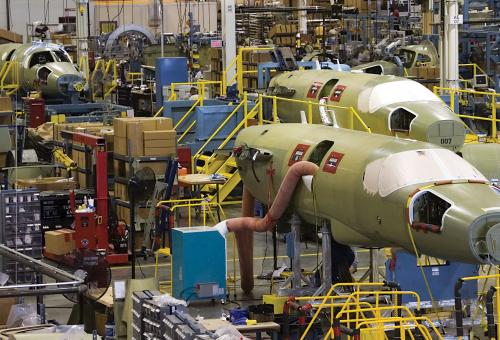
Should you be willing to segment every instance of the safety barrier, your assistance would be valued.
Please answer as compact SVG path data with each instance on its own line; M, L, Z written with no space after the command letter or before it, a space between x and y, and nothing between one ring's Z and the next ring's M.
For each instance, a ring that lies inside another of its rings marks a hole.
M487 117L466 115L464 114L457 114L458 117L467 119L476 120L487 121L491 123L491 135L489 136L492 142L498 142L498 137L497 124L499 121L497 118L497 103L500 99L500 94L495 92L488 92L471 90L455 88L449 88L433 86L433 91L435 95L441 96L449 94L450 98L450 108L454 113L457 102L457 100L455 97L456 94L461 94L477 96L485 96L490 97L488 103L491 110L491 118Z
M243 55L246 53L250 53L258 51L267 51L274 50L274 47L241 47L238 49L238 53L235 59L223 70L222 77L222 86L224 89L224 94L226 94L226 87L233 85L236 80L238 93L241 99L244 93L243 79L245 74L256 74L259 72L256 70L244 70L243 63ZM228 80L228 73L230 73L233 68L235 68L233 76Z
M112 59L108 60L101 59L97 60L97 61L90 77L90 85L95 86L96 75L99 71L102 72L102 95L101 99L104 99L110 95L111 95L118 85L118 77L117 64L116 60ZM95 94L96 90L92 88L92 98L95 100L96 96Z
M207 225L206 220L206 215L204 212L208 211L210 215L212 222L217 223L218 221L215 217L212 210L214 207L221 213L222 220L226 220L226 216L221 204L218 202L204 198L193 198L189 199L176 199L159 201L156 206L158 208L162 208L162 206L166 206L173 213L182 208L187 208L188 218L188 228L192 228L192 209L199 208L201 213L203 224L201 225ZM233 232L231 233L232 241L232 276L228 275L227 280L233 287L234 294L236 294L236 253L236 240ZM171 284L171 281L162 281L161 284ZM171 267L170 277L172 278L172 269Z
M90 73L89 70L89 64L88 57L84 55L82 55L79 60L78 67L81 73L82 72L84 75L85 82L89 80Z
M287 103L303 104L303 105L307 106L307 122L312 125L313 121L313 108L319 109L321 106L327 110L339 110L347 114L347 126L341 126L344 128L353 129L355 128L354 124L356 120L361 126L362 130L371 133L371 130L363 120L353 106L349 107L327 104L321 104L317 102L295 99L285 98L273 96L263 95L259 95L260 100L267 99L272 101L272 122L277 124L278 120L278 107L280 102Z
M500 310L500 295L498 292L500 285L500 273L496 274L491 274L466 277L461 278L456 282L454 291L455 295L455 319L457 331L457 336L459 340L463 339L464 334L463 323L463 316L461 294L461 289L464 282L495 279L495 285L490 288L491 294L496 292L495 303L497 312ZM496 332L495 327L494 315L488 311L488 306L492 311L493 306L491 301L486 301L488 332L488 339L500 339L500 327L496 327ZM483 293L486 286L486 280L483 289ZM491 305L487 306L489 302ZM489 298L492 300L492 296ZM472 335L470 338L474 338Z
M417 310L420 310L420 298L417 293L408 291L392 290L379 290L383 287L398 288L394 285L389 283L376 282L372 283L356 282L352 283L340 283L333 285L325 296L320 297L316 296L300 297L294 298L298 301L308 301L313 307L317 308L315 313L299 340L305 339L313 324L321 313L323 309L330 309L330 328L323 339L337 338L339 328L342 323L359 335L362 332L381 332L377 338L384 338L386 328L400 329L401 340L405 338L405 330L411 328L417 328L425 339L433 339L428 329L422 325L422 321L428 322L438 338L442 338L433 324L428 318L415 316L413 312L407 307L400 304L401 298L404 295L411 296L415 298ZM379 304L380 297L392 295L397 302L389 306ZM349 295L332 295L339 287L344 287L354 289ZM375 304L360 300L362 296L371 297L375 300ZM382 316L382 312L392 312L396 316L388 317ZM374 324L380 325L378 328L363 328ZM321 299L319 304L312 302ZM355 314L355 319L351 318L351 314ZM407 316L401 316L403 311ZM371 290L361 290L362 288Z
M458 64L459 68L472 68L473 76L474 77L471 79L475 79L478 74L486 75L488 79L492 84L496 84L495 80L488 76L488 75L480 66L475 63L470 63L466 64ZM471 81L465 80L469 82Z
M198 97L202 99L201 106L203 106L203 101L208 93L207 86L212 86L213 96L215 93L215 87L219 86L222 87L223 81L209 81L201 80L203 81L191 82L179 82L171 83L169 88L170 94L168 101L173 101L177 100L177 94L175 89L181 86L196 87L198 92Z
M19 68L19 63L15 61L7 61L3 63L3 64L0 70L0 90L5 91L7 95L10 95L17 91L20 87L19 76L20 69Z

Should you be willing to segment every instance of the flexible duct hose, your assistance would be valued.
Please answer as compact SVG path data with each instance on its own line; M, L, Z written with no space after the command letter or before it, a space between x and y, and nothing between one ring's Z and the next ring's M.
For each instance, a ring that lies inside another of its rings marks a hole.
M261 218L254 217L254 199L251 193L245 188L243 194L242 217L225 220L217 225L222 234L229 232L235 232L238 249L240 267L241 283L241 287L245 293L249 293L253 288L253 232L264 232L272 230L277 221L283 214L290 203L296 186L303 176L311 176L315 174L318 169L317 165L313 163L305 161L300 161L291 166L281 184L278 193L265 217Z

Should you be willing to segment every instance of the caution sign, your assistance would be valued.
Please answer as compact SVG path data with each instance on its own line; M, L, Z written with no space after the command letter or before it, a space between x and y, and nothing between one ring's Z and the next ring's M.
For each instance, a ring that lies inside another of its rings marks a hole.
M290 166L297 162L302 161L305 154L308 149L309 149L310 145L302 144L298 144L295 148L291 155L290 160L289 158L288 166Z
M323 83L319 82L313 82L308 92L307 93L307 98L314 99L316 98L320 90L323 85Z
M341 85L337 85L334 89L330 98L331 101L339 102L343 93L346 88L346 86Z
M331 152L326 161L324 165L323 170L325 172L335 174L342 159L344 155L344 154L336 152Z

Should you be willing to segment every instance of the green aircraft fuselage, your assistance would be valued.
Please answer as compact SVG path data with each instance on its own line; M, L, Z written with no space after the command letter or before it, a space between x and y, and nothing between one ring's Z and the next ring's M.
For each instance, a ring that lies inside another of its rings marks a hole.
M298 184L290 207L307 223L314 224L321 218L331 221L332 235L338 242L351 245L379 247L391 246L400 247L413 251L409 230L415 241L419 252L443 259L475 263L500 263L500 252L496 250L496 242L500 242L500 191L491 185L479 171L453 152L427 143L319 125L293 124L276 124L245 128L240 132L235 143L236 160L244 184L258 201L267 202L270 190L275 195L291 164L300 160L312 161L320 167L313 180L312 192L303 184Z
M267 93L280 97L317 103L322 99L334 112L339 127L365 131L365 127L347 108L353 107L373 133L428 142L448 149L455 152L461 152L465 159L494 181L500 179L500 145L496 144L486 148L478 144L468 145L467 150L463 151L465 139L465 124L441 99L419 83L408 79L392 76L325 70L305 70L280 74L272 79ZM301 122L301 111L308 113L309 108L307 104L283 100L277 100L278 116L281 122ZM312 105L313 123L322 124L319 105ZM497 160L492 170L491 160Z
M43 43L36 42L27 44L16 44L12 43L0 45L0 68L7 61L14 61L18 62L19 68L19 82L22 89L27 92L29 91L40 90L45 98L62 98L70 96L74 93L83 91L85 82L83 76L73 64L70 57L62 46L48 43ZM6 81L12 81L9 76Z

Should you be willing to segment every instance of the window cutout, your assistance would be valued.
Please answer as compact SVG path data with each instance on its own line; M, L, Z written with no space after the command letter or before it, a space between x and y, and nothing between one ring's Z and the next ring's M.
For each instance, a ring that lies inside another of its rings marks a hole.
M391 112L390 117L390 130L394 132L404 132L408 133L410 130L411 123L416 117L416 115L409 111L403 108L398 108Z
M49 68L45 67L41 67L38 71L37 74L38 78L43 84L47 84L47 81L49 76L52 72Z
M54 60L52 54L48 51L44 51L42 52L34 53L30 60L29 66L30 68L36 65L54 62Z
M321 98L328 97L332 90L335 85L337 84L338 80L339 79L330 79L323 87L321 90L319 98Z
M314 149L311 153L308 160L309 161L319 166L320 166L321 162L327 153L334 144L334 142L325 140L326 141L321 141Z
M10 61L13 55L16 50L17 49L12 49L8 54L6 58L6 61Z
M441 230L443 217L446 211L451 207L450 203L440 197L429 191L425 191L416 195L411 204L411 223L412 227L418 230L431 231L435 231L437 232Z
M381 65L377 65L369 67L368 67L364 69L363 70L364 73L371 74L382 75L383 73L383 69Z

